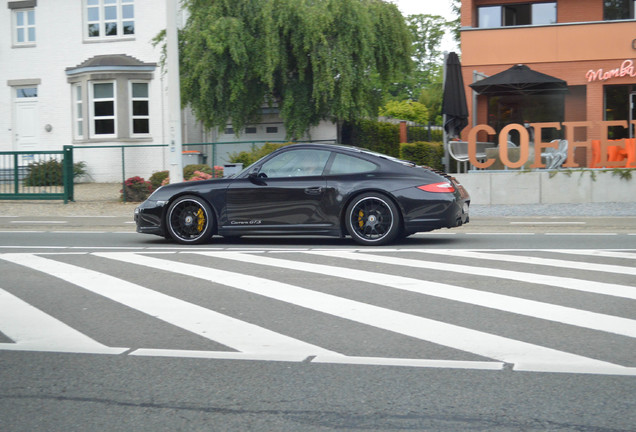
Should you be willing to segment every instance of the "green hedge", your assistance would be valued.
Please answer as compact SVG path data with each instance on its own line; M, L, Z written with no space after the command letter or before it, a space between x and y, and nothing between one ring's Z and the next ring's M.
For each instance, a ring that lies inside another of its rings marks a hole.
M424 165L439 170L444 170L443 162L442 161L444 153L443 143L437 142L415 142L413 143L404 143L400 145L400 158L406 160L411 161L419 165Z
M385 123L372 120L362 120L352 124L346 124L343 128L343 143L358 147L364 148L381 153L396 157L400 157L400 130L398 124Z
M276 150L280 148L295 143L289 142L287 143L266 143L262 146L251 151L242 151L239 153L234 153L229 156L230 163L242 163L244 168L247 167L261 158Z

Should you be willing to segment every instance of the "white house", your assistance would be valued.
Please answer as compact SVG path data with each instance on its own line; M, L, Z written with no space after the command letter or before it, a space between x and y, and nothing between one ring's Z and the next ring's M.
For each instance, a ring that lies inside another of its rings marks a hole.
M0 109L0 151L61 150L64 145L74 145L75 161L85 161L90 177L95 181L120 181L122 177L122 145L125 145L125 177L138 175L147 178L152 172L169 169L168 148L155 146L168 142L167 82L159 66L160 48L152 46L152 39L166 27L166 4L162 0L8 0L0 10ZM277 114L265 116L262 124L250 126L237 137L228 131L205 133L189 113L184 113L183 144L217 141L260 141L285 139L285 130ZM326 123L310 132L311 139L335 139L336 131L332 124ZM221 165L228 160L226 154L242 149L224 145L214 162Z

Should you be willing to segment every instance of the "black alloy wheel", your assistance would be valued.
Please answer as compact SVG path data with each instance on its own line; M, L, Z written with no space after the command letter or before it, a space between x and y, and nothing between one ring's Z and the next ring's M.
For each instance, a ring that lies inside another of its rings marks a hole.
M199 244L207 242L211 238L214 225L213 211L207 202L198 196L188 195L179 198L172 203L169 207L166 216L166 222L169 235L172 239L181 244Z
M353 240L362 245L383 245L391 242L396 239L400 231L400 214L398 209L391 199L380 193L366 193L355 198L348 206L345 215L345 222L346 228Z

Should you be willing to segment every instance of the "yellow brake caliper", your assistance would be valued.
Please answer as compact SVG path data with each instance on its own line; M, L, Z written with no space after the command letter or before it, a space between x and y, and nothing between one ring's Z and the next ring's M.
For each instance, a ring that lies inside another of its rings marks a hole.
M205 223L205 216L203 210L200 208L197 212L196 214L198 222L197 226L198 232L199 232L203 231Z
M364 224L364 212L361 210L360 209L358 216L358 223L360 228L363 228Z

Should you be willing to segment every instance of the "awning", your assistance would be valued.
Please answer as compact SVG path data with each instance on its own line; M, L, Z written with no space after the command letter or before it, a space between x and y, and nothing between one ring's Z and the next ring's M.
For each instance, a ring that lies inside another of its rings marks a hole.
M567 86L567 82L558 78L532 70L526 65L518 64L504 71L469 85L474 90L478 93L484 95L506 95L515 94L519 95L563 93L568 91Z

